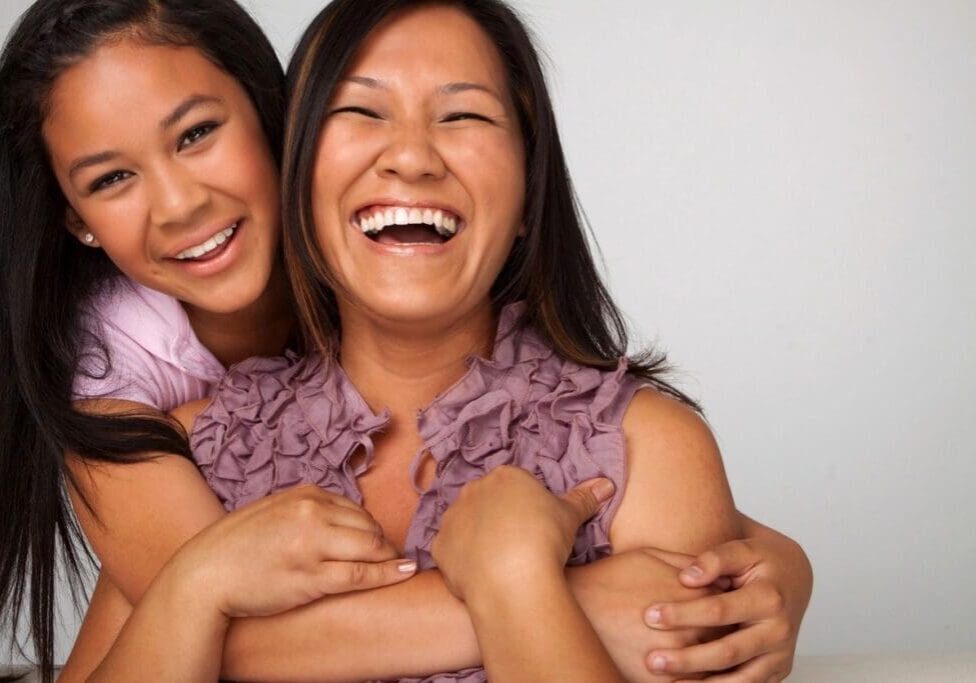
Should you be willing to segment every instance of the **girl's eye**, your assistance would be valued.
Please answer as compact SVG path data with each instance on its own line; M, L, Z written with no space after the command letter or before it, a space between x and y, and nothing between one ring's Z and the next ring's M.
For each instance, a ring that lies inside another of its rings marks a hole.
M446 123L467 120L474 120L489 123L495 123L492 119L486 116L472 112L457 112L447 115L441 120Z
M118 170L102 176L92 183L89 188L90 193L94 193L118 184L132 175L130 172Z
M212 131L218 127L218 124L213 122L207 122L194 127L184 133L179 142L178 147L181 150L196 143L209 135Z
M330 116L342 113L348 113L357 114L368 118L377 119L382 118L374 111L363 107L355 106L348 106L335 109L330 112Z

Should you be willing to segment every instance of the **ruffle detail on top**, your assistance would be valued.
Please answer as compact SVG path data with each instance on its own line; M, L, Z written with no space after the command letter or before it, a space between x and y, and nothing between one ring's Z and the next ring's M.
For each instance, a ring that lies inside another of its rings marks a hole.
M389 413L374 414L339 368L317 356L303 358L290 354L284 357L250 359L232 367L218 387L213 401L197 418L190 441L195 461L208 483L229 511L277 491L301 484L312 484L347 497L358 503L363 502L355 479L368 469L373 457L373 443L370 436L389 422ZM354 467L352 457L361 446L366 456Z
M530 472L551 491L560 494L595 476L611 478L617 490L613 500L579 530L569 563L585 564L610 554L609 527L621 501L626 481L624 440L620 425L634 393L647 383L627 373L625 358L611 371L596 370L561 358L533 331L521 325L524 304L512 304L501 312L492 359L469 357L467 372L459 381L418 414L418 431L425 445L412 464L414 482L423 458L432 457L436 464L433 483L423 491L407 534L404 551L424 569L435 566L430 551L443 514L465 485L501 465L515 465ZM374 415L339 365L314 356L304 359L293 356L252 359L232 368L218 387L213 403L197 418L191 440L194 456L208 483L229 510L295 484L312 483L362 503L356 479L368 470L373 459L372 435L389 423L389 412ZM481 668L408 681L477 683L486 680ZM365 457L353 458L361 446Z
M492 359L470 357L468 374L418 415L418 431L436 465L435 482L422 495L405 543L424 568L434 566L429 548L439 528L440 517L467 482L479 478L499 465L515 465L530 472L551 491L560 494L591 478L603 476L613 480L618 495L579 531L569 563L582 565L610 554L609 527L622 498L626 482L624 438L619 426L634 394L645 382L627 373L626 359L621 359L615 371L602 371L562 359L533 331L520 325L524 304L512 304L502 311Z

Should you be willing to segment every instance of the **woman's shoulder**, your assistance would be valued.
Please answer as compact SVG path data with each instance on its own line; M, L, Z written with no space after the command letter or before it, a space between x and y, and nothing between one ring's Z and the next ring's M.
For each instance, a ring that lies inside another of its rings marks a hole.
M651 546L687 553L696 553L709 546L738 536L738 531L733 504L718 446L709 426L698 412L675 398L653 388L645 388L635 394L624 416L622 427L626 443L628 474L626 495L610 533L616 551ZM669 525L647 525L645 520L666 518L670 520Z
M623 418L622 428L629 441L641 444L651 444L661 448L666 448L677 454L685 452L701 452L702 450L717 449L711 430L702 415L692 407L674 397L648 385L644 385L635 393L626 408Z

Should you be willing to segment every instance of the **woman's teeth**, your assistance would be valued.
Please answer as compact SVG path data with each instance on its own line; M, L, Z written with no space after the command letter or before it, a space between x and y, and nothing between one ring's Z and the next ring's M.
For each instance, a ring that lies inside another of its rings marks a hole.
M218 233L203 243L189 248L176 255L175 258L179 260L197 259L213 251L226 242L233 234L238 227L236 223L235 224Z
M418 225L426 225L432 227L441 237L450 238L456 233L460 221L457 216L439 209L408 207L387 207L359 214L359 226L364 234L371 236L377 235L386 228L393 226Z

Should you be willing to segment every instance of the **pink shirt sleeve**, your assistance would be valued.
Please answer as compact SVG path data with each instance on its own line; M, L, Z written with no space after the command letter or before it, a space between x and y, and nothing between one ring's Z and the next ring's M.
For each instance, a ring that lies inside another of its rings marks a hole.
M188 402L205 398L224 373L224 367L198 340L181 305L173 298L141 286L125 278L120 278L91 301L84 317L83 326L88 333L73 386L75 400L90 398L109 398L133 401L166 411Z

